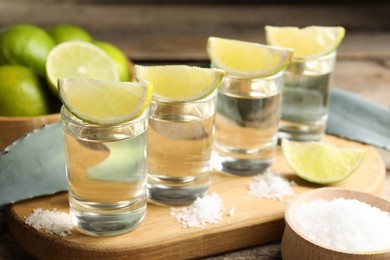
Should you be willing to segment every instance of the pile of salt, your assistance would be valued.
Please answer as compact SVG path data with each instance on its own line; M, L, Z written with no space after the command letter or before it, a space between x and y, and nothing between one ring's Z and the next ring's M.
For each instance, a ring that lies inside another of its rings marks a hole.
M170 215L175 217L177 221L181 223L183 227L188 228L202 228L209 224L214 224L218 223L222 221L222 216L225 210L221 199L217 193L213 193L210 195L205 195L204 197L198 198L195 201L191 206L180 209L175 208L171 208L171 212ZM228 214L231 217L234 213L234 209L231 209Z
M304 234L306 238L328 247L343 251L364 252L390 249L390 214L366 203L356 200L350 199L339 198L328 201L317 199L306 203L302 203L296 208L292 214L292 223Z
M270 171L267 171L263 174L255 176L255 182L249 184L248 190L248 194L257 197L261 198L274 199L282 200L286 196L293 196L294 192L291 187L296 183L290 182L281 176L277 174Z
M44 210L40 208L36 208L38 209L34 209L32 213L26 217L25 223L33 227L38 230L43 228L47 233L51 234L55 234L64 237L70 234L73 227L72 221L70 215L66 213L57 211L57 209L49 210Z

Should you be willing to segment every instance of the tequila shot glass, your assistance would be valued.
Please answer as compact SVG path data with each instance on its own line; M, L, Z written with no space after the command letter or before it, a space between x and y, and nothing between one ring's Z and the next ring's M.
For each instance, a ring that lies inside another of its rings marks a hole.
M69 201L71 217L75 226L83 233L95 236L111 236L126 233L136 228L144 218L147 204L146 173L147 134L148 120L148 109L139 117L131 121L114 125L99 125L87 123L75 117L63 106L61 111L66 157L66 166L69 189Z
M215 127L215 137L213 159L214 168L218 171L240 176L252 176L263 172L272 165L274 159L275 147L277 143L277 139L278 125L280 117L281 99L281 94L283 82L283 70L274 75L261 78L241 78L230 74L226 74L219 88L218 94L217 111Z
M157 204L178 206L183 205L188 205L194 202L196 198L205 195L209 188L212 168L210 160L212 151L216 102L216 91L201 99L192 101L169 101L155 97L151 103L150 110L148 136L148 198L153 202Z
M330 82L336 59L336 50L328 54L323 56L312 58L293 58L285 72L285 78L283 90L281 119L279 129L279 139L285 138L290 140L299 141L317 141L321 140L325 132L328 115Z

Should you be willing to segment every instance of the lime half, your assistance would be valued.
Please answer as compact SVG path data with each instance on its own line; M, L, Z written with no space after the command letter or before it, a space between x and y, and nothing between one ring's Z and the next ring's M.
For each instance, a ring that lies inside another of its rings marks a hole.
M143 113L150 103L152 96L153 88L151 83L145 81L139 82L125 82L102 80L97 80L78 78L73 79L59 79L59 95L64 105L70 113L84 121L95 124L106 125L116 124L129 121L136 118Z
M292 50L283 48L263 45L256 43L235 40L213 37L209 37L207 44L207 51L213 66L217 67L224 70L228 73L235 76L246 78L263 77L276 74L288 65L292 56Z
M288 164L298 176L310 182L321 184L328 184L340 181L351 175L361 164L365 156L365 151L361 149L351 148L342 148L319 142L295 142L284 139L282 142L282 148L283 154Z
M203 68L184 65L149 66L145 66L135 65L135 76L137 80L145 80L151 82L154 87L154 91L153 95L156 97L162 98L166 100L183 101L198 100L208 95L214 91L220 83L224 75L224 71L217 69Z
M102 50L98 47L91 43L80 41L69 41L60 44L53 48L49 54L46 61L46 71L49 84L53 91L57 93L57 82L59 78L85 78L101 80L119 80L119 73L110 57Z
M294 49L294 58L301 58L321 56L325 55L335 50L340 44L345 35L345 29L341 27L311 26L303 28L293 27L288 26L284 27L269 26L265 26L265 30L266 40L268 44L276 46Z

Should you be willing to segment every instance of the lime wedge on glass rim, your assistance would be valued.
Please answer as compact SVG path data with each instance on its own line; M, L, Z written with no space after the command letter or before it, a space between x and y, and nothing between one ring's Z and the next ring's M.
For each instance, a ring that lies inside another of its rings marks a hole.
M88 123L103 125L111 125L126 122L136 118L142 114L149 105L151 101L153 90L152 84L146 81L134 82L125 82L106 80L99 80L80 78L74 78L72 79L59 79L59 96L67 110L76 117Z
M87 78L101 80L119 80L119 74L114 63L111 59L103 50L91 43L80 41L68 41L58 45L51 50L46 61L46 72L49 84L53 92L57 93L57 83L59 78Z
M214 37L209 37L207 43L207 51L213 67L217 67L223 69L229 74L243 78L247 78L264 77L273 75L284 69L290 62L292 55L292 50L290 49L268 46L256 43L222 38Z
M222 80L225 72L219 69L203 68L193 66L181 65L149 66L135 65L135 76L138 81L143 80L149 81L153 84L154 88L153 96L169 101L188 101L197 100L207 96L215 90Z
M302 58L322 56L330 53L337 49L345 35L345 29L342 27L318 26L310 26L302 28L287 26L282 27L272 26L265 26L265 35L267 44L275 46L294 49L294 58Z
M329 184L343 180L352 174L361 164L365 156L365 150L354 148L342 148L332 145L319 142L296 142L283 139L281 145L283 154L288 164L299 177L313 183L322 184Z

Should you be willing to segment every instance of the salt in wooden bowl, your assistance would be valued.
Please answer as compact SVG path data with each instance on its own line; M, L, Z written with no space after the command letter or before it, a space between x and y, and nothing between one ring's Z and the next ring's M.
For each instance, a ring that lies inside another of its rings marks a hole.
M337 188L322 188L299 195L291 201L290 201L286 208L285 215L285 222L286 224L282 240L282 256L284 260L292 259L296 260L315 259L322 259L326 260L330 259L334 260L345 259L353 260L366 259L370 260L383 259L390 259L390 249L382 251L362 252L342 251L338 249L328 247L308 239L307 233L305 234L294 224L293 213L302 202L308 202L319 199L330 201L337 198L351 199L366 203L383 211L390 212L390 202L377 196L367 193Z
M0 116L0 151L21 137L33 130L41 127L44 125L54 123L60 121L60 116L59 112L54 114L51 114L39 116L29 117L12 117Z

